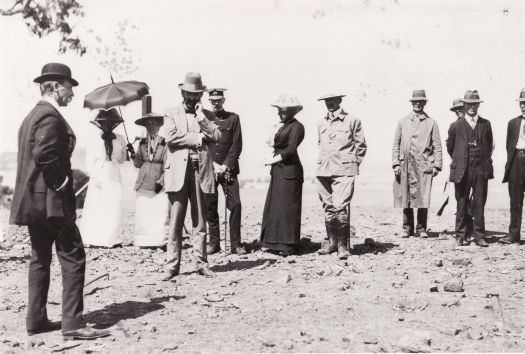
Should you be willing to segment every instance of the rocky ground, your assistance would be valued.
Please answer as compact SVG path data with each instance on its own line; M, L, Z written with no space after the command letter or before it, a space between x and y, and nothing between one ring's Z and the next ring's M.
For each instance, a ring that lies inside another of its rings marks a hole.
M379 352L404 351L525 352L525 312L523 308L525 277L524 245L504 246L494 242L507 227L508 212L502 208L486 210L489 247L482 249L475 246L456 247L450 236L454 221L453 210L449 209L441 219L432 216L430 222L433 232L430 239L399 239L400 211L389 207L353 206L352 219L357 229L352 257L343 263L334 256L316 255L324 234L321 207L314 194L309 193L304 197L302 240L302 254L285 258L257 251L241 256L212 255L209 260L218 277L209 280L191 272L189 244L183 254L182 274L173 282L160 282L165 254L160 250L143 250L132 246L133 213L129 208L123 233L124 247L115 249L88 249L87 281L107 272L109 277L97 281L85 288L85 314L87 321L96 327L111 329L112 337L86 342L63 342L59 331L29 338L25 335L26 281L30 250L25 229L11 226L6 249L0 251L0 352L66 352L80 353L97 352L323 352L360 351ZM249 242L258 238L264 191L244 191L243 239ZM50 319L60 319L61 283L59 263L54 259L48 309ZM454 292L444 291L445 287L462 291ZM5 222L8 213L4 210L1 218Z

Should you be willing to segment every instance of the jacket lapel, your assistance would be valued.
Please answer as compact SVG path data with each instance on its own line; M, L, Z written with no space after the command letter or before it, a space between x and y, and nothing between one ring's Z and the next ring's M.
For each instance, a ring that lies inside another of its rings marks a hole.
M511 134L512 134L510 138L511 142L511 146L515 147L517 144L519 137L519 131L521 123L521 116L519 116L512 121Z

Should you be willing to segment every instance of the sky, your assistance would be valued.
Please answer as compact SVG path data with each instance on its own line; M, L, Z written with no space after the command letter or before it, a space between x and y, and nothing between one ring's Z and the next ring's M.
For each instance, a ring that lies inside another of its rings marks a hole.
M249 178L269 173L262 163L271 150L264 144L277 118L276 109L270 106L282 92L296 95L305 108L296 117L305 125L306 135L299 151L307 177L314 177L317 151L316 123L326 112L324 105L316 98L329 93L344 93L343 109L361 119L369 148L361 168L360 180L364 183L387 185L391 182L391 146L396 123L412 109L409 100L414 89L425 89L429 100L425 111L438 122L444 144L449 125L456 118L449 110L453 99L462 96L467 89L477 89L483 101L479 113L492 122L496 146L494 154L496 182L500 189L505 159L506 122L520 113L516 99L524 85L525 42L521 38L525 30L525 1L452 0L432 1L402 0L363 0L359 1L327 0L193 0L189 1L145 0L81 1L86 16L74 21L75 28L88 44L88 53L81 58L73 53L57 55L58 42L55 36L38 39L29 33L19 18L0 18L0 61L0 104L2 108L0 151L16 151L16 130L39 97L38 87L32 82L45 62L58 61L69 64L80 85L75 91L75 99L63 112L78 136L78 145L86 147L93 143L94 126L88 123L94 113L82 108L84 95L109 81L109 70L117 80L137 80L147 82L153 99L153 111L160 112L181 102L178 86L187 71L201 72L205 86L227 88L225 108L240 114L244 140L240 177ZM131 138L144 133L133 123L141 114L140 102L128 104L123 111L127 129ZM449 174L447 165L437 181L444 181Z

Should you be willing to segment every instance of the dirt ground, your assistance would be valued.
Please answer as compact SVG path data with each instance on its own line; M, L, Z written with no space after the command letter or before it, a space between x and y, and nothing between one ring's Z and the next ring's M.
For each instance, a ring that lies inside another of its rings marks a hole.
M429 239L399 238L401 212L390 207L353 205L352 220L357 229L352 257L345 262L337 260L335 256L319 256L317 251L324 236L324 227L321 207L313 191L305 192L303 201L302 254L285 258L257 251L242 256L218 254L208 257L217 278L209 279L196 275L188 262L191 249L189 245L183 252L182 274L173 282L160 282L165 256L164 251L138 249L132 245L133 204L129 202L123 233L124 247L115 249L87 249L87 281L108 271L109 279L99 280L85 289L85 318L96 327L110 329L113 336L92 341L63 342L59 331L28 338L25 333L27 274L30 251L25 228L10 227L7 250L0 250L0 352L13 353L24 351L88 353L97 352L323 352L361 351L376 352L404 351L525 352L525 319L524 300L525 270L524 245L504 246L494 242L507 229L508 210L486 208L486 220L490 247L482 249L475 246L456 247L451 237L454 222L453 207L439 220L432 209L429 224L434 231ZM265 190L243 190L243 240L249 243L257 239L260 229L261 214ZM54 258L48 310L51 319L60 320L61 282L59 263ZM464 292L444 292L444 282L459 279L464 283ZM5 222L8 212L4 210L0 219Z

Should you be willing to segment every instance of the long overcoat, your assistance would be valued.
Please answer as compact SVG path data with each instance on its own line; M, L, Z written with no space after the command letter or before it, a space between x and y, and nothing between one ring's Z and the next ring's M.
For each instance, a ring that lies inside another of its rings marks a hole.
M442 148L438 126L435 120L431 118L425 113L418 114L412 112L400 120L396 129L392 151L392 167L400 166L401 170L401 176L394 179L394 184L393 188L394 196L394 206L397 208L428 208L430 204L431 187L433 176L433 169L442 170ZM409 162L411 157L412 163Z
M76 218L76 208L75 195L73 189L73 179L70 160L76 141L75 136L70 126L56 108L48 102L41 100L37 104L23 121L18 133L18 149L16 182L11 207L10 223L19 225L44 224L52 217L65 218L70 221ZM69 181L60 192L56 191L68 176Z
M209 121L214 119L213 112L202 110L207 118L198 122L202 133L205 137L201 146L202 139L200 133L193 132L189 131L187 119L183 104L167 111L164 120L164 128L166 135L165 140L168 146L168 150L164 170L164 187L166 192L177 192L181 190L184 184L187 167L190 159L190 149L199 149L199 164L200 184L201 188L204 193L215 193L215 180L213 168L213 160L208 148L208 144L218 141L221 137L221 133L217 125Z

